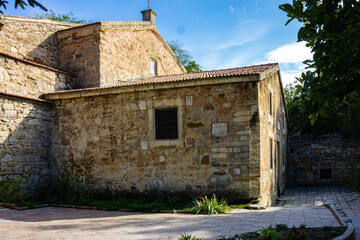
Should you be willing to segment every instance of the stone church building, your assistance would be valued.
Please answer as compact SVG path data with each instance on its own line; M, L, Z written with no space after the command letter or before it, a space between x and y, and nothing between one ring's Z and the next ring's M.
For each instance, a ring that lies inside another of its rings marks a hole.
M84 25L41 19L2 15L0 22L0 178L21 174L25 170L30 170L30 180L34 188L40 188L51 184L53 173L51 166L50 152L58 162L64 160L75 164L76 175L88 178L90 188L99 190L109 188L115 191L147 192L152 190L193 193L218 193L228 198L253 199L267 206L271 205L285 184L286 108L282 87L279 66L275 63L195 73L188 74L156 27L154 10L142 11L144 21L104 21Z

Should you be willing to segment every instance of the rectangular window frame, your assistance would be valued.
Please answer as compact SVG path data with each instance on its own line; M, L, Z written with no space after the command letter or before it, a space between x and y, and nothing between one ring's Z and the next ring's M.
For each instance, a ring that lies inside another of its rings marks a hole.
M154 134L155 132L154 140L178 140L179 138L179 125L178 108L176 107L172 107L170 108L155 108L154 111L154 125L155 129ZM161 114L163 114L167 111L175 111L171 113L176 116L176 129L175 131L170 129L170 131L168 131L169 135L168 136L164 136L164 129L166 132L166 128L172 127L174 126L168 126L170 125L172 120L170 119L169 118L170 124L167 126L160 126L158 125L162 123L160 122L164 122L164 119L159 119Z
M270 165L270 169L273 169L273 145L272 141L273 141L271 137L269 140L270 144L269 145L270 150L269 148Z
M153 58L150 58L150 70L153 75L154 73L154 76L158 76L157 69L158 68L157 65L157 60ZM152 64L154 64L154 68L153 70Z
M273 110L272 97L272 93L270 90L269 97L269 112L270 116L273 116Z

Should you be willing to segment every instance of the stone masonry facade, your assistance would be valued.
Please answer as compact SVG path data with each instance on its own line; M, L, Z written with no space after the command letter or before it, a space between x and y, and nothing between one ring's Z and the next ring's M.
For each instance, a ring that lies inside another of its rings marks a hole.
M52 105L49 103L42 103L25 99L19 99L18 97L0 96L0 173L0 177L15 175L20 176L25 172L28 171L29 180L33 188L42 188L47 187L51 179L49 164L49 153L51 145L51 139L52 119Z
M57 161L65 160L73 163L76 168L76 175L89 179L89 189L100 191L109 188L116 192L130 191L135 192L162 191L197 194L218 193L230 199L252 199L269 207L285 184L284 151L286 147L286 108L282 91L280 71L277 64L269 64L188 74L157 29L155 23L155 12L146 9L143 13L143 21L117 22L101 22L84 25L64 23L48 20L9 16L3 16L0 21L0 179L20 175L25 169L30 171L30 181L34 190L51 184L54 172L51 166L50 151ZM159 138L159 128L170 129L174 135ZM159 118L161 111L170 114ZM272 139L272 148L268 139Z
M77 165L78 175L91 176L91 183L96 188L104 189L108 188L119 191L131 191L162 190L178 192L191 191L199 193L209 193L213 191L224 191L230 197L259 199L258 191L252 191L250 183L254 174L250 166L250 151L249 144L252 128L250 124L251 112L257 105L256 93L257 87L255 83L232 84L141 92L59 100L56 101L56 114L54 128L53 150L56 158L70 161ZM168 141L164 140L154 140L152 132L154 128L152 120L155 108L170 108L175 106L178 110L178 116L180 136L177 140ZM214 134L214 127L223 128L223 135Z

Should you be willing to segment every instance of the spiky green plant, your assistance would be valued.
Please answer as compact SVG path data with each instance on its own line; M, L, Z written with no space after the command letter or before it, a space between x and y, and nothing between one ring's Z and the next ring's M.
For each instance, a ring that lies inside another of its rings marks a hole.
M183 233L185 234L180 234L181 237L177 240L202 240L202 238L195 236L191 236L193 235L189 234Z
M218 201L215 195L214 193L211 199L206 196L200 196L194 199L193 203L194 205L191 209L192 211L196 211L197 214L201 213L204 214L213 214L228 213L230 209L230 208L227 203L227 201L222 199L221 201Z

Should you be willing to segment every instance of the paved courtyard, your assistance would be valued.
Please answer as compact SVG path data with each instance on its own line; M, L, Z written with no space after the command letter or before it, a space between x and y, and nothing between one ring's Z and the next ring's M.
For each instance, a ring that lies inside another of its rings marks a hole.
M209 216L197 215L173 214L155 214L133 213L103 211L60 208L49 207L29 210L20 211L5 209L0 209L0 239L84 239L88 240L97 239L174 239L178 239L180 233L191 233L196 235L205 239L216 239L222 236L226 236L238 233L253 231L279 223L298 226L303 223L310 227L319 227L327 225L336 226L340 225L330 211L325 206L317 206L315 207L272 207L265 210L236 210L229 214Z
M351 218L356 230L356 235L359 240L360 238L360 196L355 192L349 189L344 187L334 186L325 186L323 187L299 187L289 188L284 191L283 194L276 206L290 207L309 206L316 206L321 205L323 201L330 198L334 200L334 203L338 205L342 208L349 218Z

